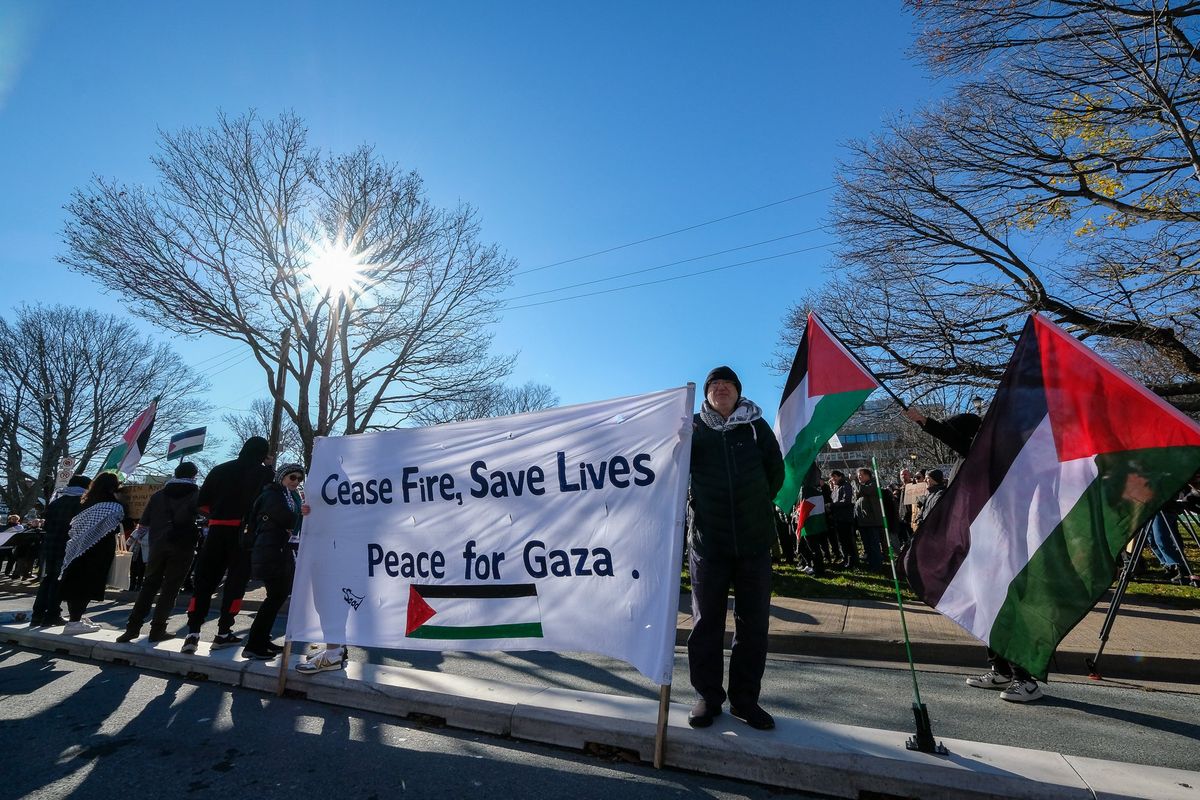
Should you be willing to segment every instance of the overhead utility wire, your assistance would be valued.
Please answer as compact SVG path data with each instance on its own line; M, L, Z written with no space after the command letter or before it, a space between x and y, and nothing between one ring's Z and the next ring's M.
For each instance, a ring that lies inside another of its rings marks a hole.
M533 307L588 297L679 280L771 260L833 246L835 243L831 242L774 255L740 262L676 276L586 293L521 305L508 307L504 310L514 310Z
M790 202L827 191L835 187L831 185L767 204L675 230L597 251L587 254L555 262L531 269L518 271L514 275L519 276L586 259L689 231Z
M798 232L754 243L684 259L656 266L639 269L611 276L540 291L519 295L505 299L506 302L572 289L607 281L658 270L751 248L819 231L827 230L827 226L820 226Z

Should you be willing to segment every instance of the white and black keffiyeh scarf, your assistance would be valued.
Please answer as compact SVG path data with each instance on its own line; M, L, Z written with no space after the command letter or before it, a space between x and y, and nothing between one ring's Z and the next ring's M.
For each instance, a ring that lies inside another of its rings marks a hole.
M80 556L108 535L120 528L124 515L124 507L115 502L101 502L86 509L75 516L71 521L68 540L62 567L60 578L72 561Z
M726 431L743 424L748 424L762 417L761 407L743 396L728 418L724 418L711 407L707 401L703 403L700 412L701 421L710 428L716 431Z

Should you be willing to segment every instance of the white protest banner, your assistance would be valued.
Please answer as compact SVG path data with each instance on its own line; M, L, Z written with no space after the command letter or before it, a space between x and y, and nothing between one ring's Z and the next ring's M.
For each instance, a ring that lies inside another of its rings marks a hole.
M507 417L316 440L305 497L312 510L304 523L287 628L288 639L422 650L534 650L592 652L623 659L660 686L671 683L695 389L686 388Z

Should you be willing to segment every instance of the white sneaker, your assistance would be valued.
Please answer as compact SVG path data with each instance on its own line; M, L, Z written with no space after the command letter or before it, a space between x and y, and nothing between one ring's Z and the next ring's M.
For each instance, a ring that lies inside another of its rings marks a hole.
M70 621L66 623L62 632L65 635L80 635L96 631L100 629L100 625L82 619L77 621Z
M1023 681L1013 680L1007 689L1002 692L1000 696L1002 700L1013 702L1028 702L1040 699L1043 693L1038 683L1032 679Z
M296 670L305 674L313 674L325 671L338 670L342 668L346 661L346 650L343 646L332 650L322 650L296 666Z
M987 672L978 676L969 677L965 680L967 685L975 688L979 688L999 690L1008 688L1015 682L1011 675L1003 675L992 669Z

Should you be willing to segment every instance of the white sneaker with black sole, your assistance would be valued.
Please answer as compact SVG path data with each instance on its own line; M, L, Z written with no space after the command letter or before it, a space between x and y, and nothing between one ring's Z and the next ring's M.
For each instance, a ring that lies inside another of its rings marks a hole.
M184 642L181 648L181 653L186 654L196 654L200 640L200 635L197 633L189 633L185 638Z
M1001 699L1010 702L1028 702L1037 700L1044 696L1039 684L1034 680L1030 679L1025 681L1015 680L1000 694Z
M221 649L234 646L238 646L243 644L243 639L235 634L231 632L226 634L217 634L214 638L210 649L215 651Z
M990 670L982 675L969 677L965 680L967 685L976 688L999 690L1007 689L1014 681L1011 675L1002 675L994 670Z

